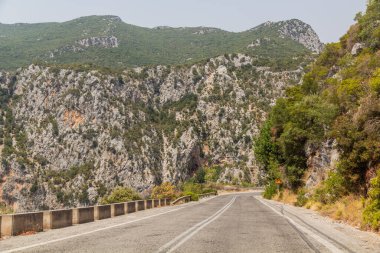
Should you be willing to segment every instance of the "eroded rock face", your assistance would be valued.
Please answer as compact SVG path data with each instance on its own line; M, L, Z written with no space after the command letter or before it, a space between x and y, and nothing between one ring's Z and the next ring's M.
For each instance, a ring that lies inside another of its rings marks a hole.
M106 36L104 37L93 37L82 39L76 42L78 44L85 47L93 47L112 48L116 48L119 46L119 42L117 37L113 36Z
M333 170L336 168L336 164L339 159L339 153L336 147L336 142L333 140L328 140L323 142L321 146L317 147L310 145L306 146L306 155L308 158L307 163L308 169L305 175L306 177L306 182L305 186L310 189L316 186L328 177L328 172Z
M307 48L314 52L319 53L323 50L323 44L320 40L318 36L311 26L299 20L293 19L295 20L284 21L277 23L280 26L279 31L281 35L285 37L289 37L305 46Z
M285 88L300 81L303 70L274 72L265 67L252 66L253 58L240 54L235 57L230 56L211 59L206 63L185 67L169 67L161 66L124 71L120 74L102 73L95 71L78 71L70 69L54 69L32 65L19 71L14 78L4 72L0 76L3 89L12 89L16 96L10 106L14 121L12 133L14 150L9 154L2 153L3 162L0 171L0 176L3 180L0 184L2 200L23 211L45 208L56 208L96 203L103 194L118 185L131 187L141 192L147 192L156 184L166 181L175 183L188 179L201 166L219 165L224 169L218 181L257 181L258 170L255 165L252 140L258 132L258 127L266 117L266 113L277 98L283 96Z
M351 54L355 56L355 55L359 54L364 48L366 46L362 43L358 43L354 44L354 45L351 51Z

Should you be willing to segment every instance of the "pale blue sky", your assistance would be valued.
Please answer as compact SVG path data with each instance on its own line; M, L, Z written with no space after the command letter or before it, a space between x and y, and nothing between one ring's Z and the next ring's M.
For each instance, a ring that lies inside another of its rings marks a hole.
M327 42L337 41L346 31L350 25L354 23L353 19L357 12L365 10L366 0L133 0L12 0L0 0L0 23L31 23L55 21L67 21L81 16L110 14L119 16L127 23L147 27L152 27L164 25L177 27L182 26L208 26L221 28L230 31L243 31L254 27L266 21L276 21L297 18L310 24L320 36L322 41Z

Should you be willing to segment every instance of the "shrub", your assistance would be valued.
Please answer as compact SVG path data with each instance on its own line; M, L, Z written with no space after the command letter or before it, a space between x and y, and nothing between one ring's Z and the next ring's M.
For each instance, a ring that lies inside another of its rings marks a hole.
M156 186L154 187L151 195L152 198L159 199L165 198L174 199L178 194L176 187L169 182L165 182L158 186Z
M333 203L348 193L346 188L345 185L345 180L343 176L339 173L337 172L331 172L328 177L319 188L317 188L313 196L316 200L322 203L326 204Z
M182 187L183 192L193 192L199 194L203 193L202 192L202 185L197 183L186 182Z
M210 182L216 182L219 178L222 171L222 168L219 166L213 166L215 167L206 168L205 171L205 181Z
M367 205L363 213L363 222L370 227L375 230L379 230L380 226L380 169L378 169L377 172L377 176L371 180L371 187L369 191L369 197L367 201Z
M191 201L198 201L199 199L199 194L193 192L189 192L187 191L182 194L185 196L189 196L191 197Z
M210 189L204 189L202 184L195 183L191 182L187 182L183 184L182 189L183 193L182 194L183 196L190 195L192 201L197 201L199 198L199 194L202 194L206 192L210 192Z
M194 182L197 183L205 183L205 181L206 171L202 168L200 168L196 173L194 177Z
M298 192L297 196L297 200L295 204L297 206L303 206L307 204L305 203L307 203L309 199L306 197L306 193L305 189L300 189Z
M264 198L268 199L272 199L273 197L277 192L277 187L275 183L273 182L275 181L271 181L265 188L263 195Z
M141 198L138 193L129 188L123 187L116 187L110 194L102 199L101 203L104 204L118 203L125 202L133 200L137 200L141 199Z
M373 77L370 79L369 84L372 90L378 93L380 93L380 68L378 68L374 73Z
M14 210L10 207L5 204L6 203L0 202L0 214L10 214L14 213Z

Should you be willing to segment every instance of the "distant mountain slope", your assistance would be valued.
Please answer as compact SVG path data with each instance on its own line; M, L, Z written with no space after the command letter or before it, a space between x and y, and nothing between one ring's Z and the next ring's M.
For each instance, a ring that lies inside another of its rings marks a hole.
M241 54L231 54L190 66L139 68L126 70L117 74L92 70L64 69L32 65L14 73L0 72L0 180L0 200L18 211L65 207L97 203L103 195L118 185L130 187L143 193L149 192L154 185L169 181L177 184L188 179L201 168L210 168L216 172L212 180L224 183L232 182L244 184L257 183L260 177L256 168L252 142L258 131L258 127L266 117L266 113L277 98L283 96L286 88L299 82L303 74L302 68L292 71L272 71L266 67L253 65L253 57Z
M101 66L115 68L123 68L133 66L192 63L227 53L245 53L256 57L260 64L284 66L297 68L300 62L313 51L319 53L323 46L317 35L310 26L299 20L292 20L275 23L268 22L250 30L238 33L229 32L214 28L201 27L191 28L181 28L159 27L153 29L140 27L124 23L118 16L89 16L62 23L20 24L0 24L0 69L8 70L24 66L36 61L61 64L82 63L90 63ZM277 59L274 64L273 58Z

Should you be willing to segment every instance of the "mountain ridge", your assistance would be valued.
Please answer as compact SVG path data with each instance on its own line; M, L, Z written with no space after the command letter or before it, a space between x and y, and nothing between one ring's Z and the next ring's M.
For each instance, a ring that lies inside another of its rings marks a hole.
M120 68L153 65L177 65L196 62L228 53L246 53L268 61L272 58L281 58L289 60L311 54L310 50L318 53L323 45L310 25L295 19L278 22L271 22L269 26L261 25L243 32L231 32L211 27L181 27L177 28L167 27L146 28L125 23L118 16L107 16L87 16L60 23L56 22L31 24L22 23L12 24L0 24L0 58L0 69L8 70L23 66L27 66L34 62L39 62L59 64L84 63L90 62L103 67ZM84 46L78 42L83 40L98 41L94 43L88 43ZM114 46L109 46L110 37L112 39ZM291 27L286 31L285 26ZM252 43L256 46L249 47Z

